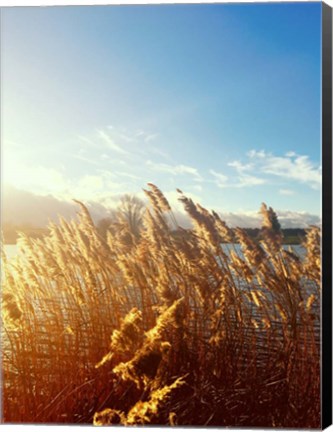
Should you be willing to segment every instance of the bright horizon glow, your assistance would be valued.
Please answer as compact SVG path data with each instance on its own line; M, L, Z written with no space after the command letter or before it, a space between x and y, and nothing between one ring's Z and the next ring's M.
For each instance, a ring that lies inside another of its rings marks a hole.
M15 8L2 10L2 61L3 97L2 124L3 182L35 194L68 200L74 198L106 204L110 198L126 193L138 193L151 181L171 196L177 187L190 194L207 207L228 212L256 212L263 201L278 210L320 215L321 174L320 159L320 3L282 4L237 4L42 8Z

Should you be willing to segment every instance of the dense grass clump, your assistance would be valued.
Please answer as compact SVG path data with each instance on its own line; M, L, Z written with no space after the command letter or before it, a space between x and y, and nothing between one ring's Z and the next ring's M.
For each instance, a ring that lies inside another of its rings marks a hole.
M138 425L142 424L320 428L320 347L319 342L320 304L320 230L316 227L309 228L304 246L305 255L301 257L283 247L279 222L273 210L263 205L261 209L263 224L259 242L254 241L240 227L235 232L241 249L228 242L234 235L216 212L209 212L179 191L179 198L192 221L192 231L179 228L167 200L155 185L149 183L149 190L145 191L150 203L139 224L122 217L108 228L106 238L97 230L86 208L81 202L78 220L51 225L48 237L35 240L23 235L19 239L20 255L14 260L8 260L3 253L2 313L3 422L80 423Z

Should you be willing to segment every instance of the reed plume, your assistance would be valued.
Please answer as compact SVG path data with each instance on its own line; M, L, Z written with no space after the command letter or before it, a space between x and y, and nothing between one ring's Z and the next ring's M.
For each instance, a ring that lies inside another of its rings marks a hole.
M102 236L96 227L85 204L78 202L79 213L76 219L51 224L47 235L37 241L21 233L18 243L19 257L10 261L2 250L2 293L3 421L15 423L80 423L136 425L151 424L197 426L320 428L320 350L321 234L319 227L310 227L303 245L304 256L284 247L281 229L276 213L264 204L261 208L262 228L257 239L253 239L242 228L231 229L215 211L209 211L178 190L180 200L193 226L192 230L180 228L169 203L159 188L150 182L145 192L150 204L145 210L139 202L129 198Z

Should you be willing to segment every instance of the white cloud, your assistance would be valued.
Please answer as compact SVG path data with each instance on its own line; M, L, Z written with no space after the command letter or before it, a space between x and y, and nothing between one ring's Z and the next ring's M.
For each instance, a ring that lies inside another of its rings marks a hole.
M282 228L306 228L312 225L321 225L321 220L320 216L308 213L308 212L284 211L277 211L277 215Z
M80 188L86 188L93 191L102 189L104 185L103 179L99 176L93 175L86 175L80 179L78 184Z
M278 182L274 177L280 179L278 183L280 187L278 193L283 196L290 196L294 195L294 190L288 186L294 183L301 183L315 189L319 189L321 185L321 167L313 163L307 155L298 155L292 151L288 152L283 156L276 156L263 150L252 150L247 153L249 159L246 161L235 160L228 163L229 167L234 168L237 174L228 176L210 169L210 173L214 176L216 185L220 188L241 188L258 186L271 183L273 184Z
M144 141L148 143L149 142L154 141L158 136L158 134L147 134L144 139Z
M298 156L293 159L280 157L268 156L265 164L262 168L263 172L274 175L299 181L303 183L308 183L311 187L316 187L320 186L321 182L321 174L319 169L315 169L309 160L307 156Z
M99 170L99 175L87 175L73 179L68 180L68 185L67 192L57 194L57 197L68 200L73 198L81 200L85 202L90 201L94 201L99 202L113 194L116 194L122 191L124 184L120 182L116 176L107 171Z
M149 159L146 163L148 167L154 170L154 171L158 171L170 174L175 176L180 175L189 175L193 177L193 179L197 181L201 181L202 179L201 175L199 174L197 169L193 167L181 164L177 165L171 165L163 163L157 163L153 162Z
M19 188L25 188L36 191L37 193L46 194L55 194L68 189L68 182L63 173L60 171L53 168L48 168L41 166L36 166L26 165L18 163L15 170L11 170L11 166L5 166L4 173L5 174L4 178L7 183L13 184ZM7 169L12 171L10 173L6 173Z
M209 170L209 171L213 176L215 178L215 182L218 187L222 188L227 187L227 185L228 177L225 175L221 173L217 172L212 169Z
M193 189L199 192L202 192L203 189L201 185L197 184L195 185L193 185L192 188Z
M95 160L82 155L83 154L76 154L72 155L74 158L80 160L89 164L95 165L99 165L99 163L95 161Z
M266 180L262 178L257 177L252 175L245 175L238 177L238 183L237 183L232 186L237 187L249 187L254 186L261 185L266 183Z
M15 224L20 224L29 223L35 226L44 226L51 219L55 220L60 215L68 219L73 218L77 212L78 208L71 200L60 199L50 195L46 196L18 189L7 185L3 190L2 222L11 222ZM116 207L123 192L123 190L114 191L98 198L83 199L79 197L87 206L95 221L107 216ZM305 228L311 225L320 225L321 221L320 216L305 212L289 211L280 211L275 209L280 223L283 228ZM251 211L225 212L214 209L219 212L223 220L231 227L236 227L236 226L253 228L261 226L261 217L258 211ZM179 200L180 195L175 191L169 191L164 193L169 202L173 210L179 225L187 228L191 226L190 220L184 209L182 204ZM80 182L81 186L88 185L95 187L99 187L99 180L92 178L85 178ZM185 191L185 194L195 202L201 203L202 199L198 195ZM147 201L142 191L136 195Z
M148 142L155 140L159 135L159 134L146 131L141 129L134 131L129 128L117 127L109 125L107 128L109 130L109 134L116 140L123 141L129 143L136 142L140 141Z
M112 125L108 125L105 127L97 129L87 136L78 135L77 137L81 142L85 144L85 148L94 149L98 148L102 150L102 159L106 159L107 153L106 149L107 149L114 153L125 155L135 155L138 157L147 151L151 151L152 143L160 135L154 132L142 130L134 130L130 128L120 127ZM146 147L142 145L146 143Z
M306 228L312 225L320 225L322 219L317 215L311 214L306 212L288 211L281 211L277 210L276 212L277 216L282 228ZM249 212L233 212L227 213L221 212L220 214L222 219L231 227L236 227L259 228L262 223L262 219L259 212L251 211Z
M128 135L125 133L119 133L118 136L120 139L124 141L129 143L135 141L135 140L132 136Z
M97 131L99 136L107 146L107 148L114 151L118 153L124 154L128 154L128 152L126 151L114 142L114 141L109 134L102 130L99 130Z
M261 158L265 156L265 154L264 150L257 151L255 150L250 150L247 154L248 157L252 158L257 157L257 158Z
M131 173L124 172L120 172L119 171L115 172L116 175L125 177L129 178L133 180L141 180L141 177L138 176Z
M294 195L294 191L289 189L280 189L279 192L280 195L290 196Z
M254 160L255 165L255 169L263 173L279 177L288 180L292 180L306 184L312 188L319 189L322 183L321 168L322 167L316 166L310 161L308 155L298 155L293 152L289 152L283 157L273 155L264 151L259 151L251 150L248 154L250 158Z
M259 214L255 211L251 212L225 212L221 211L223 212L219 212L221 218L226 222L228 226L233 228L237 227L250 228L255 228L260 227L261 223Z
M6 184L9 184L19 189L23 189L42 196L52 195L58 199L68 200L74 198L84 200L96 200L103 196L113 193L117 193L121 192L125 185L119 173L101 169L88 170L82 175L73 175L71 171L66 171L65 167L59 169L43 166L23 164L17 162L13 168L11 164L6 164L6 168L4 178ZM134 178L134 174L130 173L128 177ZM91 174L86 174L86 172L91 172ZM125 176L125 172L120 173ZM10 173L6 172L10 169Z
M251 170L251 169L253 166L253 164L243 164L239 161L236 160L229 163L228 162L228 166L235 168L238 171L236 172L242 173L245 171Z
M211 169L209 172L215 177L215 182L218 187L223 188L238 188L255 186L264 184L265 180L249 174L244 174L237 176L235 181L229 181L227 176L221 173L219 173ZM242 172L242 167L241 170Z
M140 141L142 140L147 143L156 139L159 135L158 133L154 133L142 130L142 129L135 131L134 137L137 139L140 139Z
M81 141L86 144L88 144L89 147L95 147L99 145L97 144L95 144L97 143L84 136L80 135L78 137L80 141Z
M34 193L26 191L7 185L3 188L2 217L3 223L24 224L30 224L33 226L45 226L49 220L57 219L58 214L60 214L66 218L73 218L75 215L75 206L71 202L59 200L52 196L44 196Z
M217 172L212 169L209 170L209 171L219 182L224 183L228 180L228 177L225 175L221 173Z
M151 152L158 155L167 160L171 161L171 157L164 151L154 146L153 148L153 146L148 150Z
M3 198L2 219L4 223L23 224L29 224L35 227L40 227L45 226L52 220L57 221L59 216L69 220L75 217L79 209L77 205L71 200L59 199L51 195L45 196L12 187L7 185L3 191ZM98 201L90 200L82 200L89 210L92 217L96 222L101 219L108 216L117 203L118 195L114 195L114 201L109 195L109 202L114 205L107 207Z

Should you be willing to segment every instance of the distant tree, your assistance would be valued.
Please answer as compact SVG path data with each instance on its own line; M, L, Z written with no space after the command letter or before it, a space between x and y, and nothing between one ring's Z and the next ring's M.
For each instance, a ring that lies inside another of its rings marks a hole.
M111 227L115 220L115 217L106 217L99 220L96 225L97 230L100 236L105 239L107 238L107 232Z
M138 237L140 233L142 226L142 222L143 214L145 209L145 205L143 201L135 196L127 194L121 198L119 206L117 208L117 219L121 226L122 225L128 227L129 231L136 237Z

